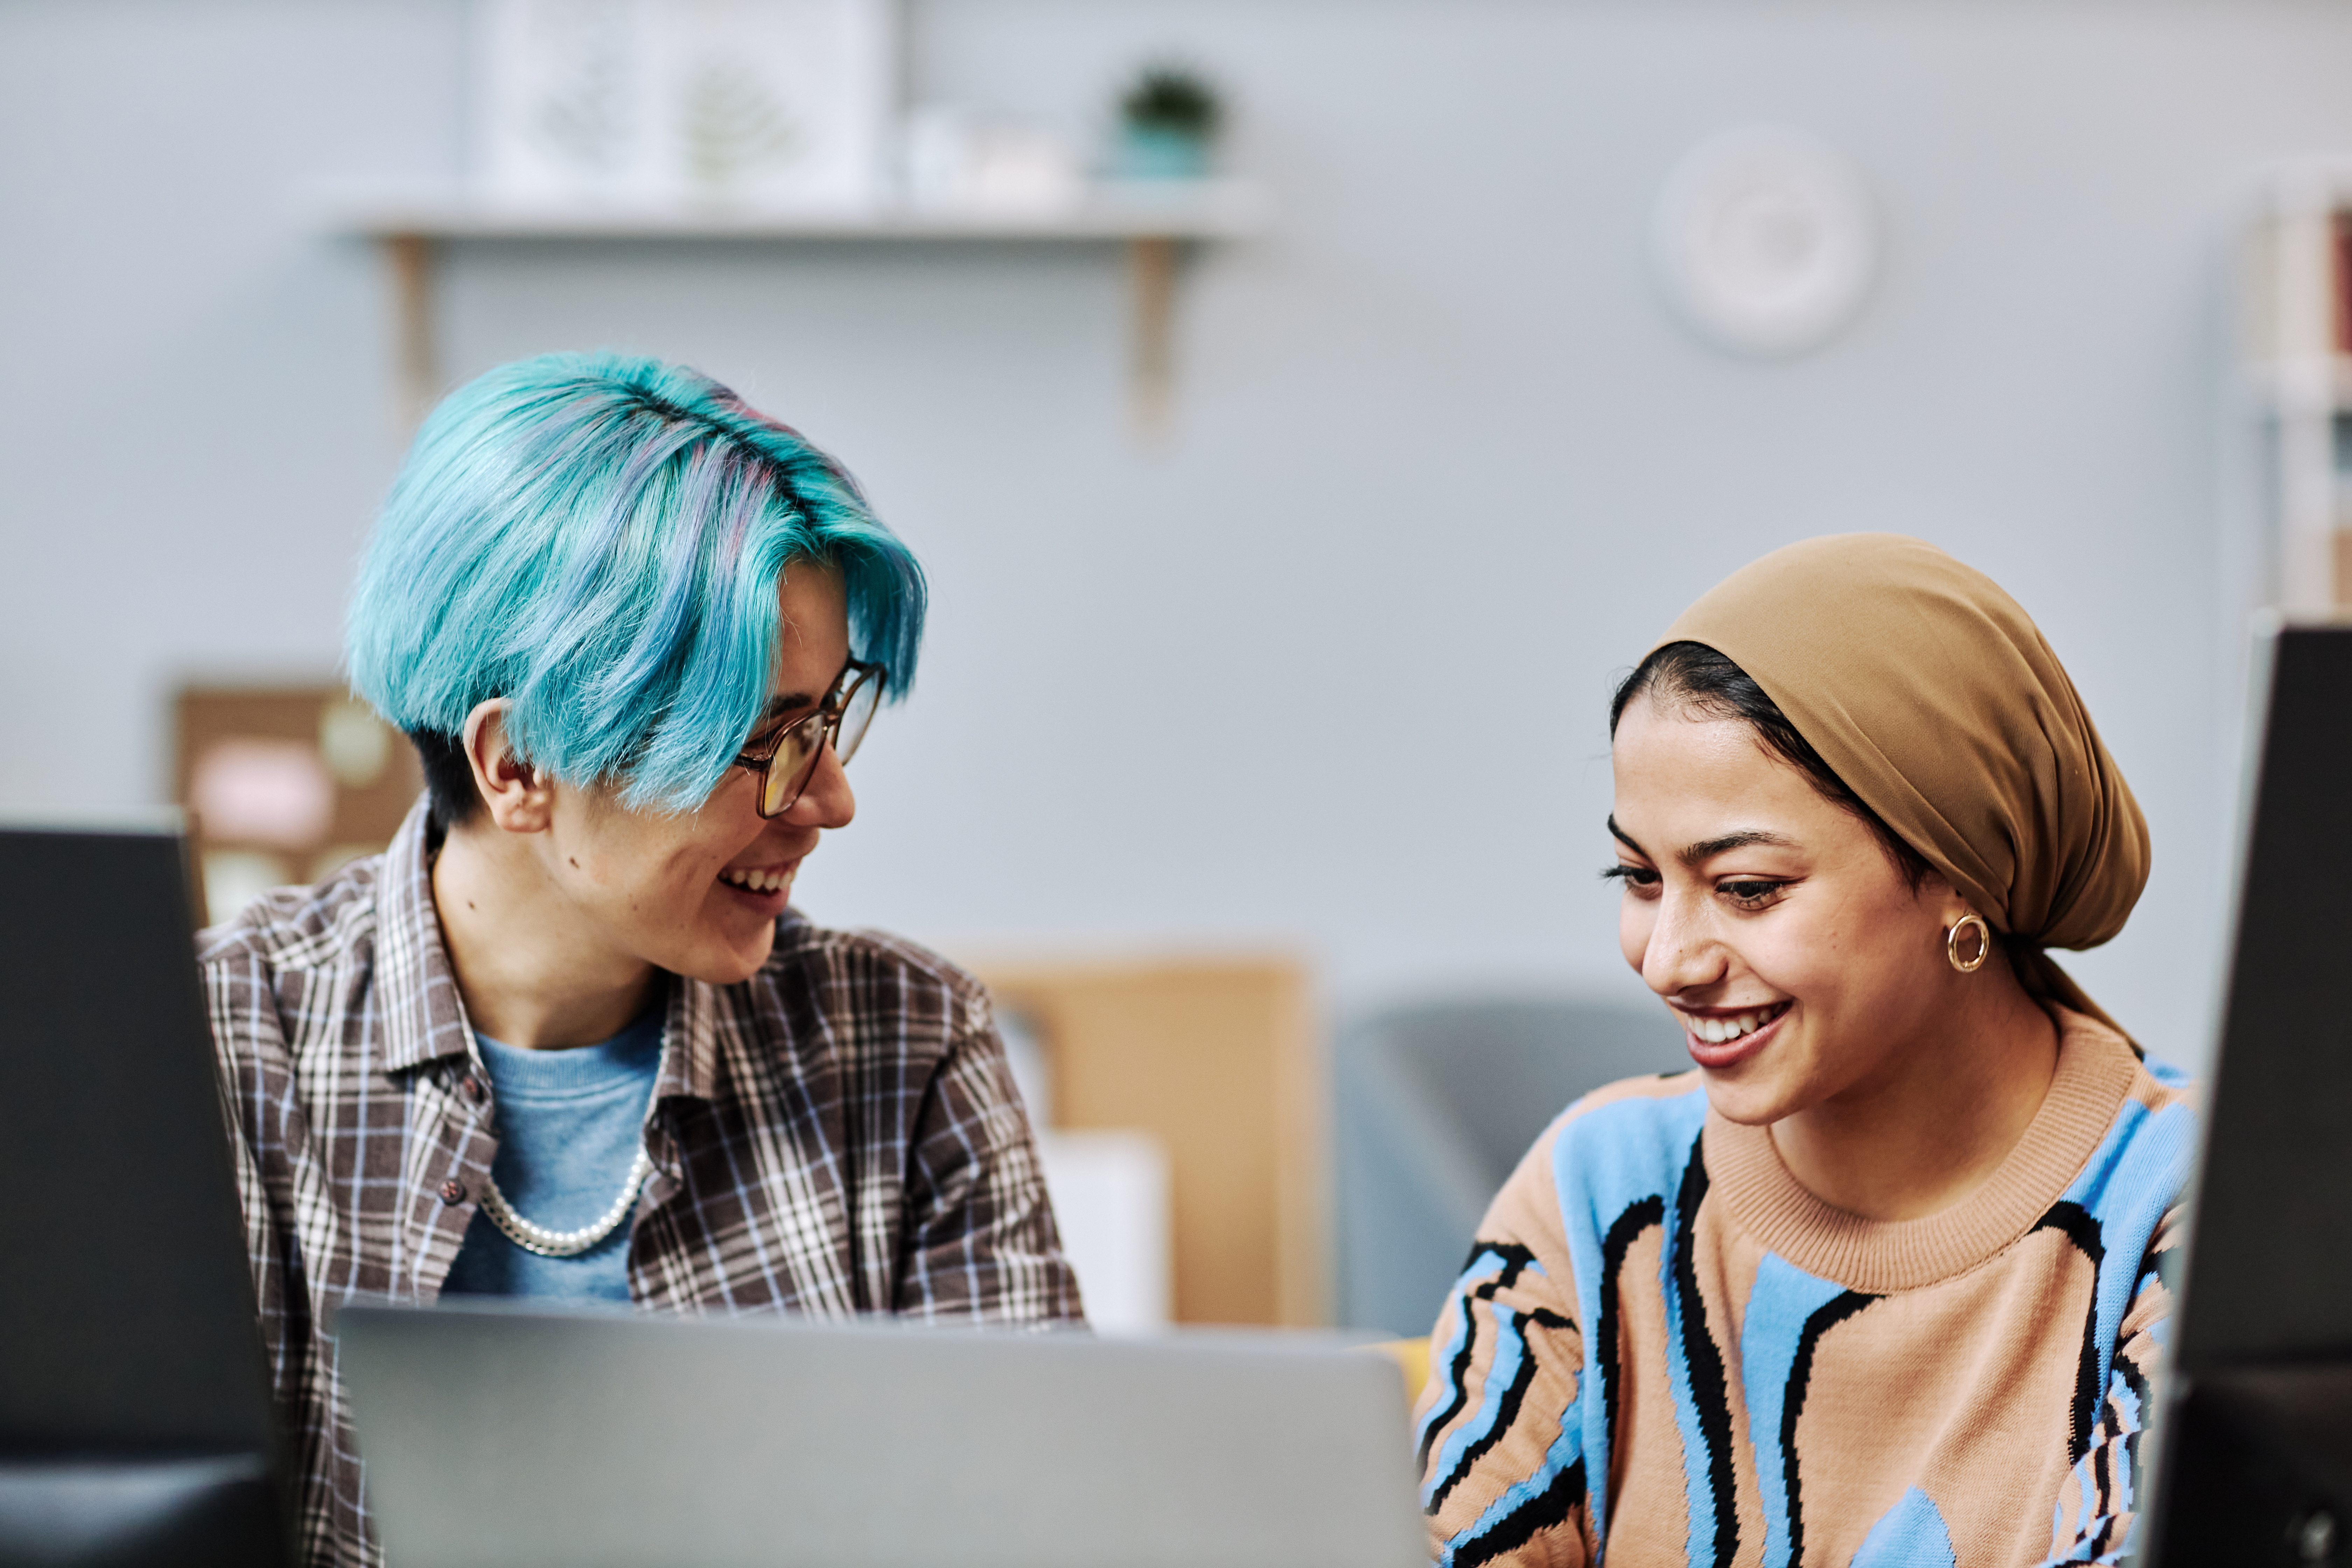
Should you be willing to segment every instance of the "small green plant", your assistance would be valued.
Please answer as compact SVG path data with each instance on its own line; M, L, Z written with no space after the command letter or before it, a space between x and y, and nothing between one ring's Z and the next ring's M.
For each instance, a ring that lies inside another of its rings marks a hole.
M1223 118L1223 105L1215 89L1199 74L1181 66L1158 65L1144 68L1120 99L1122 122L1132 132L1182 137L1205 142L1215 136Z

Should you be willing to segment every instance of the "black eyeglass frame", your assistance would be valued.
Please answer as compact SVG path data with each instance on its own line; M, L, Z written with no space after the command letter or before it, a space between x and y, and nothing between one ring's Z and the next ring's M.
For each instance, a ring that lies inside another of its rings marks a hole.
M833 748L845 766L855 754L887 688L887 670L883 665L848 660L835 683L835 690L818 708L778 730L761 752L747 750L735 756L731 764L750 771L761 784L754 810L763 818L772 819L790 810L804 792L826 748ZM771 807L765 804L773 791L772 773L776 759L785 753L793 736L814 724L823 727L822 741L809 751L780 803ZM840 745L841 727L851 707L870 681L874 687L874 705L857 731L851 735L845 749Z

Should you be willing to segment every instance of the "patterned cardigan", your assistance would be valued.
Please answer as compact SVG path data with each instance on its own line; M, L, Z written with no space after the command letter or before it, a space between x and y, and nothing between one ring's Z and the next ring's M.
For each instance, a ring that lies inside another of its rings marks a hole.
M1765 1128L1740 1127L1711 1113L1696 1073L1623 1082L1580 1100L1540 1140L1491 1207L1437 1329L1417 1425L1433 1554L1444 1564L1682 1564L1749 1568L2004 1568L2120 1560L2138 1512L2139 1448L2171 1300L2158 1265L2171 1247L2197 1124L2180 1078L2142 1063L2120 1035L2063 1010L2058 1069L2028 1132L1984 1185L1954 1207L1917 1220L1873 1222L1822 1204L1787 1172Z

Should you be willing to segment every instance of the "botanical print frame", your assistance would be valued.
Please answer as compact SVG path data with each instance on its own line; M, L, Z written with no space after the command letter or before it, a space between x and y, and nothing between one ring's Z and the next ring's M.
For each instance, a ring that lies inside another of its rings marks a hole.
M478 161L483 182L500 195L520 200L592 197L706 203L859 207L880 198L895 104L895 0L477 0Z

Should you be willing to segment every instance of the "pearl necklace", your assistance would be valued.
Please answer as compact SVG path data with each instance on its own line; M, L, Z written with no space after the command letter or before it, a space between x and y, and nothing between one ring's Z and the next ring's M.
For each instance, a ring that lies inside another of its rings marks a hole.
M566 1258L584 1253L610 1236L626 1218L653 1167L649 1157L640 1146L622 1192L604 1215L590 1225L572 1231L557 1231L530 1222L515 1212L492 1179L485 1175L480 1207L501 1231L522 1248L543 1257Z

